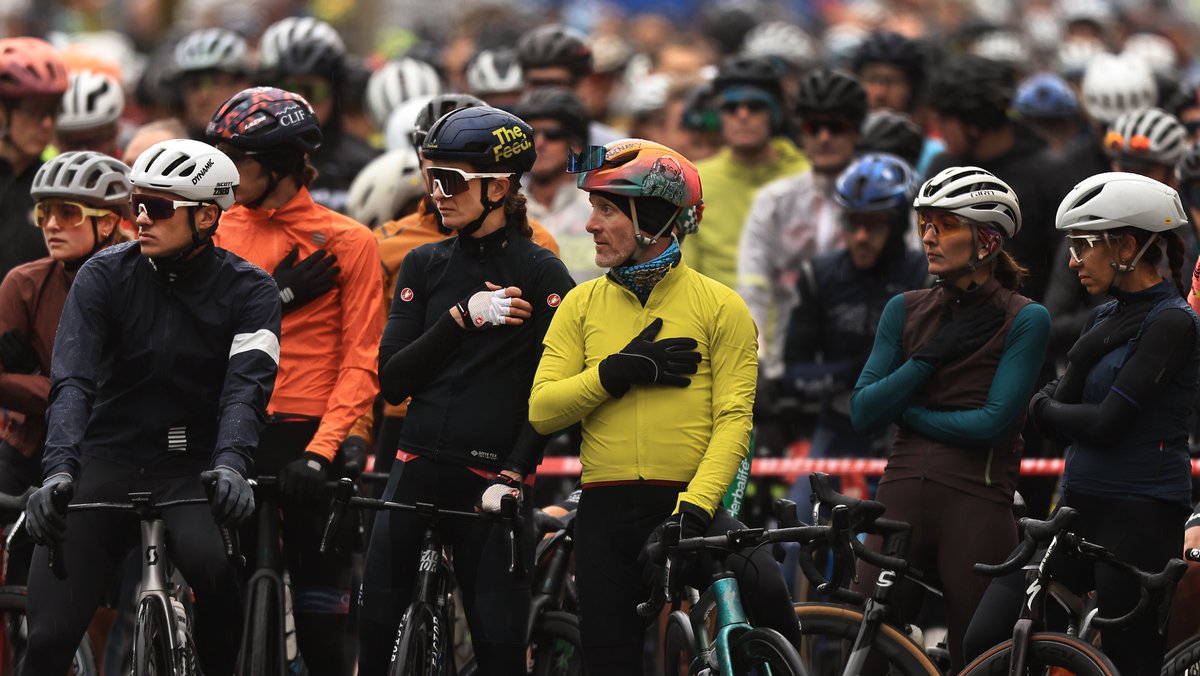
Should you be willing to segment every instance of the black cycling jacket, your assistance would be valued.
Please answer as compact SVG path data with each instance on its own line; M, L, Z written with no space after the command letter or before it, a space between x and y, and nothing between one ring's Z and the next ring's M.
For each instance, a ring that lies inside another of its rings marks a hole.
M552 253L508 227L482 238L456 237L416 248L405 258L398 275L393 302L380 347L381 391L394 404L410 394L412 398L399 440L400 449L413 454L431 456L486 470L511 469L523 474L532 471L540 461L546 440L528 424L528 400L545 333L560 301L574 284L564 264ZM519 286L523 298L531 303L533 315L519 327L501 326L469 331L459 328L448 315L450 308L482 288L485 281L501 286Z
M34 226L31 214L35 202L30 195L33 179L42 163L34 161L21 175L14 175L10 164L0 158L0 243L0 280L14 267L47 256L47 249L41 231Z
M44 477L61 472L76 474L83 454L143 468L183 464L199 471L222 464L248 475L278 368L281 312L277 286L268 274L226 250L209 246L171 277L158 272L135 242L109 248L93 256L79 271L66 302L54 344L46 447L43 463Z

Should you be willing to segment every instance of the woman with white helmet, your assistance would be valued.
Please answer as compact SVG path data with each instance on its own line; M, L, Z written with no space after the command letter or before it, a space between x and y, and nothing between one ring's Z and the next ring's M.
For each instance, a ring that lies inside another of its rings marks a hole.
M1017 543L1012 504L1020 460L1025 406L1043 362L1050 323L1047 310L1017 292L1026 272L1002 247L1021 229L1021 215L1016 196L1007 184L978 167L950 167L925 182L915 200L920 234L935 287L896 295L885 307L870 355L851 397L851 419L857 431L870 431L897 422L898 429L876 498L888 507L888 516L913 525L909 561L916 567L937 572L944 586L953 674L963 666L963 635L987 584L971 570L975 562L999 563ZM860 580L875 580L874 572L863 569Z
M1187 423L1200 383L1200 318L1188 307L1181 278L1184 247L1174 229L1188 221L1176 190L1147 177L1111 171L1080 182L1060 203L1055 227L1066 235L1071 251L1070 266L1090 295L1112 295L1114 299L1096 309L1077 342L1069 349L1066 372L1034 395L1028 406L1031 418L1045 434L1067 448L1065 470L1062 478L1063 502L1080 512L1071 529L1075 533L1112 551L1119 559L1145 570L1160 570L1182 551L1184 523L1192 505ZM1122 674L1158 674L1165 644L1151 616L1116 630L1102 631L1103 650ZM1054 573L1077 592L1096 591L1100 615L1113 618L1129 611L1137 603L1139 590L1113 569L1079 562ZM977 642L980 649L1007 637L1022 601L1023 577L994 583L979 614L979 624L988 627L990 639ZM1159 271L1165 257L1173 279L1165 279Z
M25 666L29 673L64 674L100 598L139 537L137 523L113 512L75 512L66 517L54 508L51 496L64 493L81 501L126 501L130 491L149 491L159 501L205 496L198 474L210 470L216 476L212 504L179 507L165 512L168 549L195 596L194 632L201 670L211 676L232 675L242 615L237 572L227 557L215 521L231 527L253 512L253 493L244 477L251 469L278 368L280 313L279 291L265 272L210 242L223 210L231 205L239 177L234 162L211 146L184 138L157 143L137 158L130 177L138 241L112 247L80 268L64 306L55 341L41 488L30 497L26 514L29 533L37 544L29 577L29 641ZM58 546L70 576L61 581L49 571L47 545Z

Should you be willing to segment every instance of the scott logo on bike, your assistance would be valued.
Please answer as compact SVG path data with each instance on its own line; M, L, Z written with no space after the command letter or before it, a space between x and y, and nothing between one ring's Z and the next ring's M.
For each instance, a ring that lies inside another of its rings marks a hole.
M147 546L146 553L146 561L148 566L154 566L158 564L159 559L156 545Z

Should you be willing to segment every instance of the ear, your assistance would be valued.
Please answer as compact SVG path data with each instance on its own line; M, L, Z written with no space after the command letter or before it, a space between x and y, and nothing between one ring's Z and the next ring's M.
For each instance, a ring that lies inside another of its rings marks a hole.
M214 228L220 214L220 208L213 204L207 204L197 209L195 213L197 231L208 231Z
M514 179L512 176L504 178L496 178L489 182L488 189L488 197L489 201L494 202L500 201L509 191L511 183Z
M109 213L97 218L97 231L100 239L104 240L108 239L116 228L119 222L119 218L117 214L113 213Z

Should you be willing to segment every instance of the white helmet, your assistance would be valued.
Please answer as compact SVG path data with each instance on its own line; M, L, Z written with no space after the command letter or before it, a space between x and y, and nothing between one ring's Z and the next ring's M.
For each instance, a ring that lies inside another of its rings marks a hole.
M521 90L524 82L522 69L514 51L507 49L485 49L477 53L468 63L465 74L468 88L472 94L479 96L517 92Z
M1157 84L1149 67L1139 59L1124 58L1116 55L1102 53L1094 56L1088 64L1082 83L1082 96L1085 110L1089 117L1098 122L1110 124L1124 113L1155 105L1158 95Z
M68 132L95 129L114 123L119 119L124 109L125 97L121 84L106 74L85 70L81 70L70 74L68 88L62 100L62 110L57 120L57 129Z
M1132 35L1126 39L1121 52L1122 57L1141 59L1154 73L1167 76L1173 76L1178 70L1178 57L1174 44L1164 36L1153 33L1140 32Z
M215 70L234 72L244 72L249 66L247 42L238 34L222 28L208 28L191 32L178 42L174 50L174 63L176 72L182 73L198 71Z
M414 154L416 149L412 141L412 134L421 110L433 100L434 96L419 96L406 101L394 110L388 117L384 127L384 142L386 151L405 150Z
M1008 238L1014 237L1021 229L1021 214L1017 195L1009 185L984 169L970 166L960 166L945 169L922 185L914 202L914 208L919 210L929 208L945 210L978 223L991 225L1001 229Z
M1148 162L1174 167L1188 150L1188 133L1183 124L1174 116L1158 108L1145 108L1125 113L1114 122L1104 140L1105 151L1112 159Z
M1099 40L1091 38L1082 38L1076 37L1062 42L1059 46L1055 55L1056 66L1059 73L1068 79L1077 80L1082 78L1090 62L1096 55L1109 53L1104 44Z
M769 21L758 25L746 33L742 47L742 54L754 57L776 57L782 60L792 69L803 70L812 66L816 60L816 50L813 39L797 25L782 21Z
M157 143L139 155L134 163L130 177L133 186L165 191L186 199L217 204L223 210L227 210L235 204L233 188L239 185L239 172L231 159L216 148L203 142L187 139L172 139Z
M417 154L406 148L387 152L371 161L360 171L349 188L347 214L355 220L373 229L388 221L395 220L401 216L400 211L407 204L424 195L425 188Z
M1012 31L1004 30L996 30L987 32L981 36L971 45L970 50L972 54L1018 68L1025 69L1030 63L1031 59L1030 50L1020 35Z
M261 36L259 43L259 56L260 66L266 69L283 69L287 72L300 72L306 69L323 71L345 54L345 43L333 26L323 21L310 17L287 17L268 26ZM312 48L285 61L289 50L298 43L313 44Z
M1155 233L1169 231L1189 222L1177 192L1165 184L1138 174L1119 172L1107 172L1088 177L1075 186L1060 203L1055 220L1056 229L1064 231L1104 231L1127 227L1132 227Z
M367 84L365 99L366 108L377 129L384 129L389 115L403 103L419 96L434 96L442 93L442 84L436 69L429 64L413 58L406 57L385 63L382 67L371 74Z
M660 73L654 73L646 76L628 84L628 92L624 102L626 112L635 117L646 115L662 110L666 106L669 93L673 82L671 76Z

